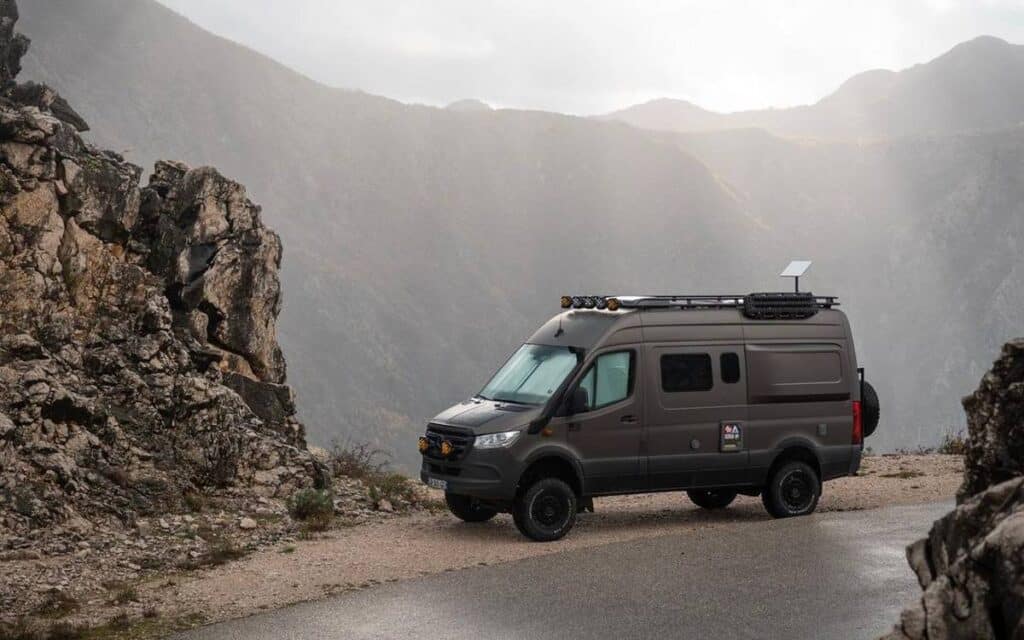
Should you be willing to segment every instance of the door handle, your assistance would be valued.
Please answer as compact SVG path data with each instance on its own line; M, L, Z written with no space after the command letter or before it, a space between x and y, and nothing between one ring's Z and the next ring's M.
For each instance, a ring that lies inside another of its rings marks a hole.
M580 431L581 427L580 423L569 423L567 426L567 431L573 432L574 431Z
M638 419L635 415L625 415L620 418L620 422L625 423L637 423Z

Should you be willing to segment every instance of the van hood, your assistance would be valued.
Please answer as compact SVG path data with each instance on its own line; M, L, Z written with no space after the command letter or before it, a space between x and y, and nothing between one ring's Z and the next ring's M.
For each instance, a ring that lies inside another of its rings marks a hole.
M474 434L478 435L512 430L526 425L541 415L543 407L539 406L517 404L487 400L480 398L470 398L438 414L431 422L439 424L473 429Z

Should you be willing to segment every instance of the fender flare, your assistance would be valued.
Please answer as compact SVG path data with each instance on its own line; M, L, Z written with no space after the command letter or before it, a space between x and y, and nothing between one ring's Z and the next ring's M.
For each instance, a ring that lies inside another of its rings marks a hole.
M528 455L524 461L523 466L523 473L536 462L544 458L557 458L569 464L575 474L582 494L584 493L585 483L585 478L582 466L579 461L570 449L566 445L552 444L543 446L535 450Z

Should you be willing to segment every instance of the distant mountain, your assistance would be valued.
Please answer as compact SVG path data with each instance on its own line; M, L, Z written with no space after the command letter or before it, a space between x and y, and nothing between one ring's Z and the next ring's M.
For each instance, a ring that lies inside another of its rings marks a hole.
M492 111L493 109L489 104L477 99L463 99L453 102L445 107L447 110L463 112L481 112Z
M35 0L22 4L22 30L37 41L26 60L24 77L47 81L73 101L92 127L92 137L148 168L159 157L179 158L195 166L215 163L226 175L243 181L283 240L283 305L279 336L312 442L351 437L395 450L404 461L415 459L414 436L434 413L478 390L511 350L557 309L558 295L570 291L669 290L694 286L692 274L703 272L729 237L744 237L753 227L703 164L676 146L659 141L628 126L544 113L500 110L472 119L456 111L405 105L380 97L324 87L257 53L210 34L151 0ZM701 276L700 287L726 286L741 267Z
M23 31L39 38L26 60L26 75L58 87L92 125L94 138L149 167L158 153L197 164L216 164L230 177L242 180L284 240L282 342L312 442L350 437L393 449L404 463L414 463L413 437L434 412L474 391L536 324L555 312L561 292L765 290L781 286L775 275L788 258L806 257L816 262L803 284L819 293L840 294L858 340L858 357L882 395L884 422L869 444L877 449L935 444L948 427L963 421L958 398L973 387L1003 341L1024 326L1024 274L1019 255L1024 242L1024 134L1019 122L1020 48L992 39L971 40L931 63L903 71L862 73L813 107L720 116L685 104L686 124L669 128L672 102L655 103L662 117L651 132L621 123L513 110L464 112L403 104L384 98L322 86L248 49L213 36L150 0L34 0L23 7ZM665 132L668 128L702 130L688 134Z
M661 99L630 107L604 116L643 128L683 132L695 132L744 128L762 128L781 135L832 139L873 138L1004 128L1024 123L1024 46L1010 44L998 38L983 36L958 45L935 60L899 72L876 70L856 75L841 85L838 90L813 105L781 109L756 110L724 114L707 111L685 101Z

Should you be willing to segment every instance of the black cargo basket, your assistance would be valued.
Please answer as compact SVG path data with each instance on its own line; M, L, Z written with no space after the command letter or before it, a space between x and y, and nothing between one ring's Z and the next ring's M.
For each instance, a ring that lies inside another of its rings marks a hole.
M744 297L743 313L746 317L759 320L782 319L804 319L812 317L822 308L831 308L834 299L817 297L809 292L799 292L797 293L752 293Z

